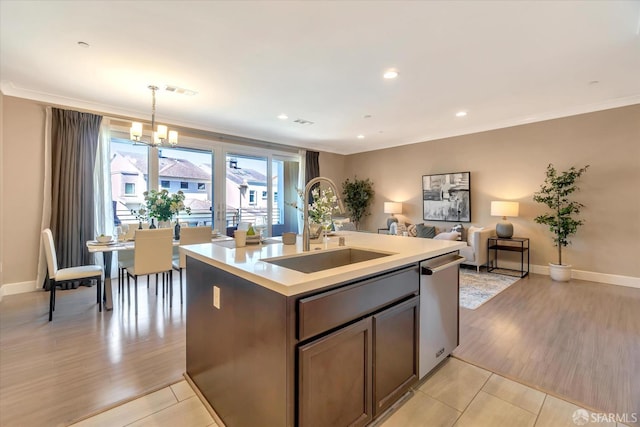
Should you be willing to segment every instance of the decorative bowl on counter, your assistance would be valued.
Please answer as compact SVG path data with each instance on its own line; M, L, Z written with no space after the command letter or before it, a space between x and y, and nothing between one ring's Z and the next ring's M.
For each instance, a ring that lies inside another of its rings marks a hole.
M107 243L112 241L112 236L110 235L99 235L101 236L97 236L96 239L99 243Z

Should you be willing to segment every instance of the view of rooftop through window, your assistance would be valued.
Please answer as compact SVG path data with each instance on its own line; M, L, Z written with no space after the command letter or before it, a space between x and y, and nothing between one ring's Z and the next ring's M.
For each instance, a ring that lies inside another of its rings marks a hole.
M284 201L294 200L299 168L298 160L273 157L269 179L268 158L237 154L227 154L225 158L225 170L220 172L225 174L224 200L215 201L214 171L213 152L184 148L159 148L157 160L157 180L155 184L149 185L149 147L141 145L135 145L124 139L112 138L111 149L111 177L115 222L132 223L138 222L131 211L139 209L144 202L144 192L152 188L165 189L172 193L182 191L185 195L185 205L191 209L191 215L183 213L179 216L180 222L192 225L210 225L214 228L233 228L241 222L272 224L272 235L279 235L285 231L297 231L297 215ZM221 206L219 220L216 224L215 206ZM267 186L270 179L271 189Z

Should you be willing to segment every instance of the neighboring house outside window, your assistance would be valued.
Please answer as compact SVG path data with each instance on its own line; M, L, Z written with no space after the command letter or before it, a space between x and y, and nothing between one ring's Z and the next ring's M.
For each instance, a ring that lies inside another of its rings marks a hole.
M135 187L135 183L125 183L125 195L130 196L135 196L136 194Z
M249 204L251 205L255 205L256 203L256 190L250 190L249 195Z
M180 184L180 188L183 189L189 189L189 183L184 181L181 181Z

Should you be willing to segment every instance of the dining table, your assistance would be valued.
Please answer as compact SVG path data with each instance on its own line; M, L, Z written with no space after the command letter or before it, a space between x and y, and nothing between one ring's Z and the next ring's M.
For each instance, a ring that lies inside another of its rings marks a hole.
M105 274L104 287L104 306L107 311L113 310L113 299L111 279L112 259L113 252L126 251L131 251L135 249L135 240L117 241L112 241L103 243L95 240L91 240L86 242L89 253L102 253L103 257L103 265ZM212 242L222 242L232 240L230 237L218 234L212 234ZM176 247L180 246L180 240L173 240L173 246Z

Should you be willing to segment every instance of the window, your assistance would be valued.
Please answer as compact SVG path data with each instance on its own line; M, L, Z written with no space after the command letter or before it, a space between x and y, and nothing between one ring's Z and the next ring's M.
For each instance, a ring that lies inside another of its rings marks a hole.
M138 210L144 199L143 192L147 190L148 162L148 146L134 145L126 137L115 134L111 139L110 177L106 178L111 180L111 194L114 212L114 223L133 223L137 221L130 211Z
M183 191L185 198L184 204L190 208L192 214L179 213L180 222L194 226L198 224L208 225L212 223L215 212L212 208L213 195L211 191L213 187L212 167L213 161L212 152L188 148L172 148L164 147L157 157L158 169L166 174L157 178L162 188L164 184L161 178L170 180L171 188L166 188L172 193Z
M267 191L262 191L262 200L267 200Z
M278 193L276 190L274 193L274 203L277 203L278 201Z
M254 205L256 204L256 190L250 190L249 195L249 204Z
M170 181L168 180L161 180L161 187L166 189L170 188Z
M130 196L134 196L135 194L135 183L125 183L125 195Z

